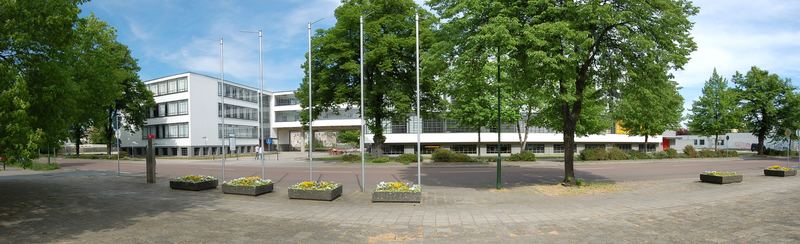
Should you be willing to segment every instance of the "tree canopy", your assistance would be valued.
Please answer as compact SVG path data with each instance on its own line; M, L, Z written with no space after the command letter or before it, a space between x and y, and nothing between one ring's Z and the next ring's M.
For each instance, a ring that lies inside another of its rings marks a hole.
M732 80L736 85L735 91L737 95L738 101L743 113L744 126L758 138L758 150L759 154L763 154L764 146L764 142L769 135L773 135L782 136L783 132L778 130L782 124L786 128L793 127L794 122L790 119L797 116L797 107L788 107L796 103L794 95L796 89L791 84L790 80L782 78L776 74L772 74L767 71L754 66L744 75L738 72L735 73Z
M632 84L623 91L615 112L619 121L621 126L626 129L629 135L645 136L645 144L648 140L648 137L661 135L665 131L671 129L677 129L680 125L683 109L683 97L679 94L676 82L665 80L660 81L642 82L639 84Z
M384 141L384 124L405 121L414 110L416 104L415 41L415 12L420 13L420 50L427 50L433 41L431 30L436 18L411 0L383 1L346 0L335 11L336 25L328 29L316 31L312 41L312 58L311 63L312 75L313 105L308 102L308 77L306 76L299 88L295 93L304 109L300 116L304 125L309 121L307 108L311 105L314 118L324 111L338 111L343 103L353 110L360 106L359 45L359 17L364 15L364 115L369 132L373 134L373 146L377 154L381 154ZM432 80L429 75L423 75L420 86L422 107L431 108L440 97L434 95ZM421 67L425 67L426 60L421 57ZM306 61L302 67L308 69Z
M719 75L715 69L702 90L702 96L693 103L688 123L689 130L700 135L715 137L714 146L716 150L719 139L718 136L727 133L741 125L741 115L738 108L738 102L734 90L728 87L726 79Z
M563 132L565 147L565 184L572 184L574 177L574 152L573 147L576 135L584 135L601 132L611 126L611 118L608 110L625 87L655 80L668 80L671 70L680 69L688 60L689 54L697 48L689 33L693 24L688 18L699 11L690 2L681 0L629 1L551 1L543 0L525 1L433 0L428 2L443 20L443 29L453 28L455 33L485 31L486 35L470 35L465 38L450 37L455 44L454 52L460 52L462 48L469 48L469 42L476 38L483 38L484 49L494 50L511 62L502 69L508 70L511 82L520 84L512 87L528 87L532 89L541 89L545 106L539 114L547 127ZM481 68L480 64L466 64L454 63L452 69L468 69Z

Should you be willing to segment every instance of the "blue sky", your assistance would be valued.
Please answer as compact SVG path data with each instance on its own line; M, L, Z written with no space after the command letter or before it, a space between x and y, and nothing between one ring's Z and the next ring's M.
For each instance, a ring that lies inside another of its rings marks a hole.
M187 71L193 71L215 76L219 76L219 37L225 37L225 74L228 79L254 87L258 87L258 42L256 34L239 31L264 29L265 90L295 90L304 74L300 67L307 49L306 22L326 17L314 27L325 28L334 25L333 12L340 0L213 1L209 0L184 1L142 0L97 0L83 5L84 15L92 12L118 29L119 40L130 47L142 68L140 76L144 80ZM738 0L701 0L694 3L701 8L700 14L691 18L696 24L692 32L699 47L683 70L675 72L676 79L683 88L681 92L686 101L685 108L691 108L691 102L699 96L704 82L715 68L728 79L735 71L745 71L755 65L793 80L794 85L800 85L800 17L800 1L766 0L760 1Z

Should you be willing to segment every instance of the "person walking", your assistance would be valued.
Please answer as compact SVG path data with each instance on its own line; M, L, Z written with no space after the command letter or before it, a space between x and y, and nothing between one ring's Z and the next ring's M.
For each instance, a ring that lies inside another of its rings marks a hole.
M261 150L260 146L256 146L255 149L256 149L255 152L256 152L255 159L257 160L261 158L259 158Z
M260 146L258 148L258 155L260 158L258 159L263 159L264 155L264 148Z

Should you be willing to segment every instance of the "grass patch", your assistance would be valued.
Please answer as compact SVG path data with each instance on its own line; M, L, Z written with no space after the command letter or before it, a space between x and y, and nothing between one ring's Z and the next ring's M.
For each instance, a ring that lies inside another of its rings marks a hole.
M44 163L34 162L31 162L27 163L17 163L9 164L6 166L20 168L37 171L47 171L59 169L61 167L56 163L49 163L51 164Z
M591 194L595 194L617 192L622 190L625 188L618 184L611 182L599 181L601 182L586 182L584 185L580 186L565 187L560 184L542 185L538 185L530 186L533 190L544 195L551 196L569 196Z

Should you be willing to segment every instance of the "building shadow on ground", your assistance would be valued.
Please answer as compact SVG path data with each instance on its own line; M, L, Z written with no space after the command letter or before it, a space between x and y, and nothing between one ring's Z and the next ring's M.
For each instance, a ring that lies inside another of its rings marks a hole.
M422 185L427 186L460 187L468 188L483 189L494 188L496 185L496 168L489 166L466 166L449 166L445 167L427 166L422 166ZM562 181L564 176L564 168L540 167L523 167L510 165L508 166L503 166L501 172L503 187L508 188L546 184L554 184ZM408 182L417 182L417 167L407 167L398 174L396 180ZM596 175L589 172L581 171L576 169L575 176L588 181L601 181L612 182L612 180L600 175Z
M168 179L157 178L158 184L146 184L143 176L115 176L114 172L78 171L14 176L0 176L0 235L0 243L14 243L68 242L83 233L88 233L125 228L136 223L137 219L150 217L169 212L178 212L220 198L222 194L211 194L207 192L195 192L168 190Z

